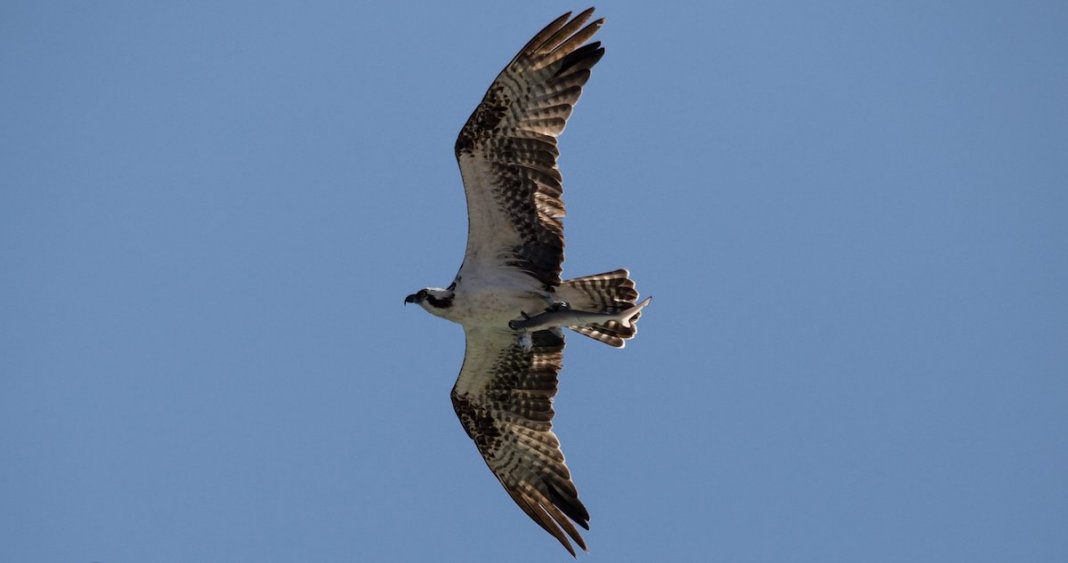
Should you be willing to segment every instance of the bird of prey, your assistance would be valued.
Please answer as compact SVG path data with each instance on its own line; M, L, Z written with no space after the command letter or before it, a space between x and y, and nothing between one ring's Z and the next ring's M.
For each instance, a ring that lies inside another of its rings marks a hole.
M562 326L620 349L636 332L636 322L650 298L636 304L638 295L626 269L562 280L564 207L556 141L604 49L599 42L587 42L603 24L602 18L588 24L593 8L572 17L568 12L537 33L499 74L461 130L454 146L464 185L468 212L468 238L464 259L457 275L447 288L426 288L405 297L405 303L417 303L429 313L463 325L466 339L465 359L451 396L455 412L490 469L520 508L575 556L568 537L585 551L586 545L574 524L588 530L589 513L579 498L552 426L553 408L564 345Z

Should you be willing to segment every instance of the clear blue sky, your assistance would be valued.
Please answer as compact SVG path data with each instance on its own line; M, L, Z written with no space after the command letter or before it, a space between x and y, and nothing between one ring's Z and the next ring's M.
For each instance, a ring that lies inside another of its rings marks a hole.
M726 2L690 3L600 2L606 50L562 141L568 219L567 276L630 267L642 293L656 296L636 339L620 352L576 335L569 340L556 426L591 519L590 562L1068 562L1068 5L1063 2ZM39 563L565 561L568 555L514 506L486 468L452 412L448 395L464 354L462 329L401 303L408 292L451 282L465 244L465 208L452 148L457 131L498 71L533 33L562 12L587 6L561 2L191 2L7 2L0 14L0 561Z

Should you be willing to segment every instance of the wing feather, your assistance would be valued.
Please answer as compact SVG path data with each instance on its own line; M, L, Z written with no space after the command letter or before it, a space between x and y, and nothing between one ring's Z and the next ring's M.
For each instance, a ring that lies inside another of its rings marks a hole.
M553 401L557 388L557 375L562 365L563 337L556 331L533 332L526 346L517 334L509 331L467 329L464 365L452 392L453 405L462 425L493 473L521 509L574 555L569 539L585 550L586 546L574 524L588 530L589 513L579 499L557 437L552 430Z
M562 196L562 179L557 165L558 151L556 140L563 131L593 67L605 53L599 42L586 43L604 23L602 18L587 24L593 12L591 8L571 18L569 13L557 18L531 39L496 78L458 135L455 150L464 183L469 215L468 243L460 276L485 274L496 268L509 267L520 270L545 289L559 285L564 245L561 219L565 212Z

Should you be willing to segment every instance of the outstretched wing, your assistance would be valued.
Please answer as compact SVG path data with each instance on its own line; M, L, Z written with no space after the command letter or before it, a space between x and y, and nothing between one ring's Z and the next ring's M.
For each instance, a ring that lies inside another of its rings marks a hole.
M571 521L588 530L589 514L579 499L556 436L552 431L553 399L557 390L557 374L561 368L564 340L558 331L540 331L529 334L529 342L523 342L518 334L507 331L468 329L466 333L466 350L464 364L452 393L453 406L463 426L490 468L512 498L531 518L560 542L574 556L567 535L585 551L586 545Z
M562 132L592 68L605 53L599 42L584 44L603 25L603 18L582 27L594 10L590 8L571 19L568 13L555 20L530 40L497 77L459 134L454 146L465 188L469 219L468 240L461 277L485 275L502 267L512 267L528 274L547 288L559 284L563 252L563 226L562 178L557 165L558 152L556 139Z

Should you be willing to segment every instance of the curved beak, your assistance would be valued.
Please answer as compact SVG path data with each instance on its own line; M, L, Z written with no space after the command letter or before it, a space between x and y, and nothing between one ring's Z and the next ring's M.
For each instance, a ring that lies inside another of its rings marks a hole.
M417 302L417 295L415 294L410 294L405 298L404 303L406 305L409 303L413 303Z

